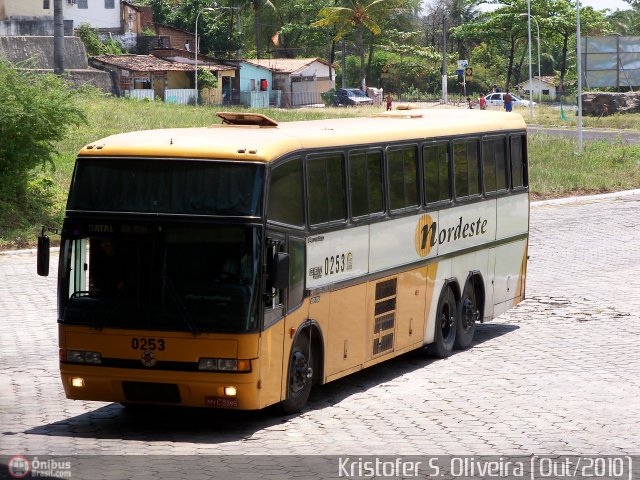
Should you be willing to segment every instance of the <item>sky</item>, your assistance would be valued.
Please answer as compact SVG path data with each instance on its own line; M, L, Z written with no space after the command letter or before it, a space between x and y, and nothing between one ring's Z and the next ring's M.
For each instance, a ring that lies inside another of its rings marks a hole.
M597 10L609 9L611 13L619 9L622 10L630 9L631 8L629 4L623 0L581 0L581 6L588 6L592 7ZM481 4L480 9L484 11L485 10ZM425 4L429 3L429 0L425 0ZM491 6L490 9L495 7Z
M622 0L581 0L581 6L590 6L597 10L601 10L607 8L612 12L618 9L625 10L631 8L629 4Z

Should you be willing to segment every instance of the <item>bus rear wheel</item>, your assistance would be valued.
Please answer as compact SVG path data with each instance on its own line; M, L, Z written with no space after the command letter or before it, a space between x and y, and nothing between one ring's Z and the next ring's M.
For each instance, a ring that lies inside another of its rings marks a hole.
M451 355L454 346L456 335L456 329L458 313L455 297L452 290L449 286L444 286L438 303L435 330L435 340L433 344L428 347L427 353L431 356L439 358L445 358Z
M469 281L465 286L460 303L456 328L455 349L467 349L472 343L476 327L476 322L479 318L480 314L478 307L473 283Z
M296 413L301 411L308 399L311 389L313 378L312 357L309 340L306 334L302 333L297 338L291 352L288 374L288 379L287 398L281 402L281 407L286 414Z

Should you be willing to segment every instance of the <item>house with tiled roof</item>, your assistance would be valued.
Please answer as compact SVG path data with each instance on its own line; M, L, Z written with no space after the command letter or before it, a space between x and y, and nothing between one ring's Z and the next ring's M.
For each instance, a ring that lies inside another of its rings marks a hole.
M241 93L243 88L252 88L259 89L263 84L261 80L269 78L267 74L260 78L254 76L258 71L259 77L264 72L270 72L272 81L268 82L267 89L280 92L282 107L293 107L323 103L321 93L329 90L334 87L335 77L335 71L329 63L322 59L316 57L291 59L286 58L256 59L243 59L241 63L240 77Z
M553 76L534 76L531 80L531 84L528 79L521 83L516 86L519 92L524 96L528 98L530 89L532 91L534 100L535 102L541 95L551 100L555 100L556 97L557 83Z
M103 55L91 57L88 62L93 67L110 72L115 79L119 95L140 99L159 99L172 103L186 104L195 102L196 97L194 72L195 64L186 57L183 62L166 59L153 55ZM202 62L198 64L198 68L209 70L218 77L218 98L222 99L223 75L229 75L234 76L237 67L216 63L203 57Z

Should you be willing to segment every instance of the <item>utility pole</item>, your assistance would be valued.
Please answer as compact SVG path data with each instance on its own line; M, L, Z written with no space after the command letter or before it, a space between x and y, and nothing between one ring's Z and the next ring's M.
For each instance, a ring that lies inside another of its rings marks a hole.
M442 23L443 33L443 51L442 74L442 91L443 101L446 105L448 102L447 71L446 48L446 21L445 16L443 11Z
M54 73L60 75L64 73L64 28L63 5L63 0L54 0L54 38L53 36L54 46L53 53Z

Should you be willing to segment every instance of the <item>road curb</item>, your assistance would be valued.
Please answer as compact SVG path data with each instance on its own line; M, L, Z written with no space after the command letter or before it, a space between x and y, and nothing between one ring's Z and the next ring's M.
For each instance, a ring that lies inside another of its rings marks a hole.
M578 196L554 199L537 201L530 203L531 207L536 207L550 205L559 205L583 202L589 202L629 196L640 195L640 189L634 189L625 191L591 195L583 196Z

